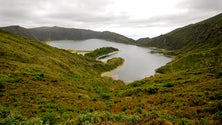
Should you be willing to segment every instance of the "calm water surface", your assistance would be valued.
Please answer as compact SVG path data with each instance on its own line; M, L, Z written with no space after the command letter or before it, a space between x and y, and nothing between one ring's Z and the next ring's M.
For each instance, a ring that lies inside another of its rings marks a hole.
M155 74L155 69L156 69L164 65L172 60L172 58L166 57L162 55L158 54L152 54L150 53L151 49L150 48L138 47L138 46L119 43L111 42L104 40L94 39L90 39L88 40L79 41L67 40L54 41L47 43L50 45L55 47L67 49L69 48L79 50L93 50L97 48L104 47L111 47L118 48L120 51L116 54L110 56L102 60L103 61L115 57L120 57L124 58L125 61L123 66L117 69L113 72L111 73L111 77L122 80L127 83L142 79L146 77L151 76Z

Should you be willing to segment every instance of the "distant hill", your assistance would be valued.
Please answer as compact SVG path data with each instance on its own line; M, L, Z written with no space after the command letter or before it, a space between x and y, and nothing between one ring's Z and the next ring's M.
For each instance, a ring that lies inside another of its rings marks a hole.
M35 40L37 40L39 39L35 37L28 29L21 27L17 25L14 26L5 27L1 27L0 29L2 30L10 32L14 34L22 36L28 38Z
M211 18L198 23L189 25L181 28L179 28L169 33L151 39L147 38L143 38L138 40L137 41L138 44L144 46L149 46L162 48L170 50L179 50L184 53L192 50L195 49L205 48L206 46L213 47L217 45L221 42L222 38L222 13L218 15Z
M119 34L107 31L101 32L94 31L90 30L80 29L70 28L56 27L58 26L50 27L44 27L32 28L28 29L23 27L17 26L11 26L7 27L1 27L0 29L16 34L21 36L35 40L41 41L60 40L77 40L96 39L102 39L110 41L118 42L120 43L135 44L133 39L131 39Z

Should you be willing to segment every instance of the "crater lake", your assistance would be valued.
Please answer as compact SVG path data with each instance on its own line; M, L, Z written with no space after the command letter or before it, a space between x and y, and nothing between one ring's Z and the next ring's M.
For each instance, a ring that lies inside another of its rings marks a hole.
M108 73L106 74L108 74L115 79L118 79L124 81L125 83L129 83L138 80L151 76L155 74L155 69L156 69L164 65L172 60L172 58L164 56L164 55L156 53L157 54L151 54L152 49L150 48L142 47L134 45L120 43L116 42L112 42L104 40L98 39L90 39L86 40L64 40L54 41L48 42L49 45L55 47L64 49L85 50L94 50L98 48L105 47L111 47L118 48L119 52L103 59L101 59L101 61L105 61L111 58L116 57L120 57L124 59L124 64L120 67Z

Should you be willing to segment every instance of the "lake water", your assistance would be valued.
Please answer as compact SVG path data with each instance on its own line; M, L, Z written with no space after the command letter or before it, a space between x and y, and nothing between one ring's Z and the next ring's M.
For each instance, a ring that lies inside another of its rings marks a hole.
M150 53L151 49L150 48L140 47L138 46L119 43L106 41L107 40L93 39L88 39L90 40L75 41L71 40L67 40L53 41L48 43L49 45L60 48L67 49L69 48L79 50L93 50L97 48L106 47L111 47L118 48L119 52L104 59L102 61L115 57L120 57L124 58L124 65L117 69L112 72L111 73L111 77L122 80L127 83L133 82L133 81L142 79L146 77L151 76L155 74L155 69L156 69L164 65L172 60L173 59L159 54L152 54Z

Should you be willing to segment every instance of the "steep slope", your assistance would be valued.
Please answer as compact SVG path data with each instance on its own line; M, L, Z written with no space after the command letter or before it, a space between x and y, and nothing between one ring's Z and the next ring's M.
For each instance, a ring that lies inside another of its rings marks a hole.
M123 86L123 82L119 81L115 81L107 77L100 77L100 74L105 71L115 68L115 60L109 62L105 64L95 60L72 54L67 51L51 47L45 44L8 33L4 31L0 31L0 97L0 124L11 124L20 123L31 124L40 124L37 122L42 121L44 125L45 123L56 124L72 119L71 121L76 120L78 116L94 109L90 109L90 107L94 107L98 111L104 111L109 107L108 103L106 104L103 98L108 99L110 96L110 92L114 89Z
M130 44L134 44L135 41L134 40L118 34L111 32L106 31L104 32L99 32L90 30L80 29L70 28L56 27L43 27L33 28L27 29L22 27L16 26L11 26L7 27L4 27L0 28L0 29L28 38L35 40L43 41L58 40L77 40L96 39L102 39L117 42Z
M203 49L207 46L211 46L212 47L216 46L221 42L222 36L222 14L219 14L219 15L198 23L189 25L182 28L177 29L171 32L161 36L150 39L143 38L138 40L137 43L144 46L150 46L162 48L170 50L180 50L179 52L185 53L189 51L191 51L195 49Z
M156 38L150 39L142 39L138 41L144 41L143 45L158 47L171 50L171 54L174 54L175 58L173 61L162 67L157 70L158 74L152 77L146 78L142 80L133 82L126 87L122 88L118 91L119 95L117 96L122 99L112 108L112 113L119 113L124 111L125 115L133 114L137 114L139 122L138 124L158 124L162 125L181 124L222 124L222 73L222 53L221 55L222 47L222 16L221 14L205 21L182 28Z

